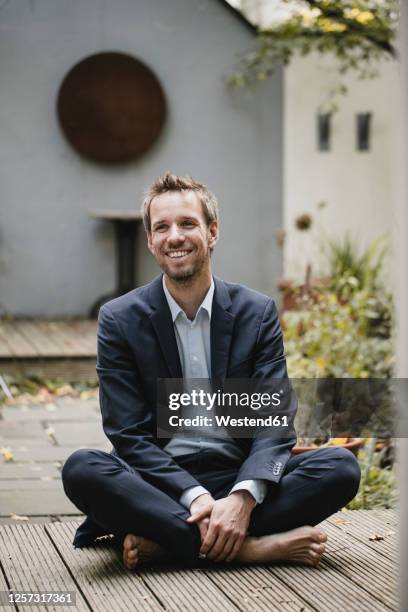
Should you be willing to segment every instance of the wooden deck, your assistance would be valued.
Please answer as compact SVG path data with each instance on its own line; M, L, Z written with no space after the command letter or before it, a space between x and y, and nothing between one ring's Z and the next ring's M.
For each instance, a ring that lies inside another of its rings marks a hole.
M109 544L103 543L90 549L74 550L71 544L72 536L78 521L46 523L42 525L25 523L0 526L0 558L1 562L0 589L75 591L77 609L98 612L115 610L187 611L231 611L304 612L308 611L335 612L381 612L399 609L397 587L398 560L397 555L397 521L395 512L391 510L339 512L323 524L329 535L328 549L323 561L318 568L283 565L264 567L223 567L182 570L164 567L148 568L135 572L123 570L119 554ZM66 609L60 606L55 611Z
M18 319L14 320L1 319L0 324L0 374L26 375L35 374L48 378L79 379L95 378L96 344L96 321L90 320L67 320L61 321L27 320Z

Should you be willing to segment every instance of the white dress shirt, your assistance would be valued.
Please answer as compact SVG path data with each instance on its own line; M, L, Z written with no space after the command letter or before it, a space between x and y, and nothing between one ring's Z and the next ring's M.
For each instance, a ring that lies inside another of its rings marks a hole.
M166 286L163 275L163 288L171 312L180 359L183 376L186 380L197 379L211 379L211 352L210 329L214 284L213 279L206 295L198 309L194 321L190 320L171 295ZM232 438L216 438L216 430L213 437L208 435L208 427L205 433L196 428L190 435L173 436L164 449L174 457L198 452L203 449L213 449L220 454L236 460L239 465L245 458L244 454ZM231 489L230 493L239 490L245 490L249 491L257 503L262 503L267 491L267 484L265 480L245 480L238 483ZM209 492L203 486L194 486L184 490L179 502L189 510L194 500L201 495Z

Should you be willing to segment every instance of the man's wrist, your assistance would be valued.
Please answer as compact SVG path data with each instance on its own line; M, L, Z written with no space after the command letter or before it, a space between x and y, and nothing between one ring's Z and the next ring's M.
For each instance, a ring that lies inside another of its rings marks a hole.
M243 490L247 491L252 495L255 500L257 504L261 504L266 496L267 490L267 484L265 480L255 479L249 479L247 480L240 481L234 485L230 492L231 493L239 490Z
M193 505L197 503L200 504L213 501L213 499L210 493L209 492L205 492L196 497L191 503L190 508L190 512L193 506Z
M190 487L184 491L180 498L180 502L186 509L190 510L193 502L199 497L205 494L209 493L205 488L200 485L196 486Z
M240 490L231 491L230 496L236 496L240 498L244 503L244 504L252 510L255 506L257 502L253 495L247 490L245 489L238 489Z

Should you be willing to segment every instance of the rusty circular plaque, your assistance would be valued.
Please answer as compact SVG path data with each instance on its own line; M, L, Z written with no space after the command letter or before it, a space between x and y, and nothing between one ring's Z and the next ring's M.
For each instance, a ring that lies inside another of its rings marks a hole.
M128 55L115 52L102 52L86 58L74 66L65 77L58 92L57 105L58 118L63 132L73 148L86 158L106 162L121 162L137 158L147 151L160 134L166 115L166 103L164 94L158 79L148 67L140 61Z

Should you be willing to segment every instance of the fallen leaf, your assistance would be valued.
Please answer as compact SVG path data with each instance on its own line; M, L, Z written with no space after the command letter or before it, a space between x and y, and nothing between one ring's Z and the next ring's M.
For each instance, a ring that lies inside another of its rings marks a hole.
M381 541L385 539L387 537L395 534L395 532L391 531L389 531L383 534L374 534L370 536L369 535L369 540L372 541Z
M22 521L28 521L30 520L28 516L13 514L10 515L10 516L13 520Z
M333 520L334 523L338 525L343 525L352 524L352 521L350 521L345 519L339 518L337 518Z
M67 384L68 385L64 385L58 388L54 391L55 395L61 397L68 394L73 392L73 389L71 385Z
M92 399L98 396L98 389L90 389L92 390L82 391L79 395L80 399L84 400L91 399Z
M0 450L1 454L2 453L4 461L6 462L10 462L14 461L14 457L12 452L11 449L4 447L3 446Z

